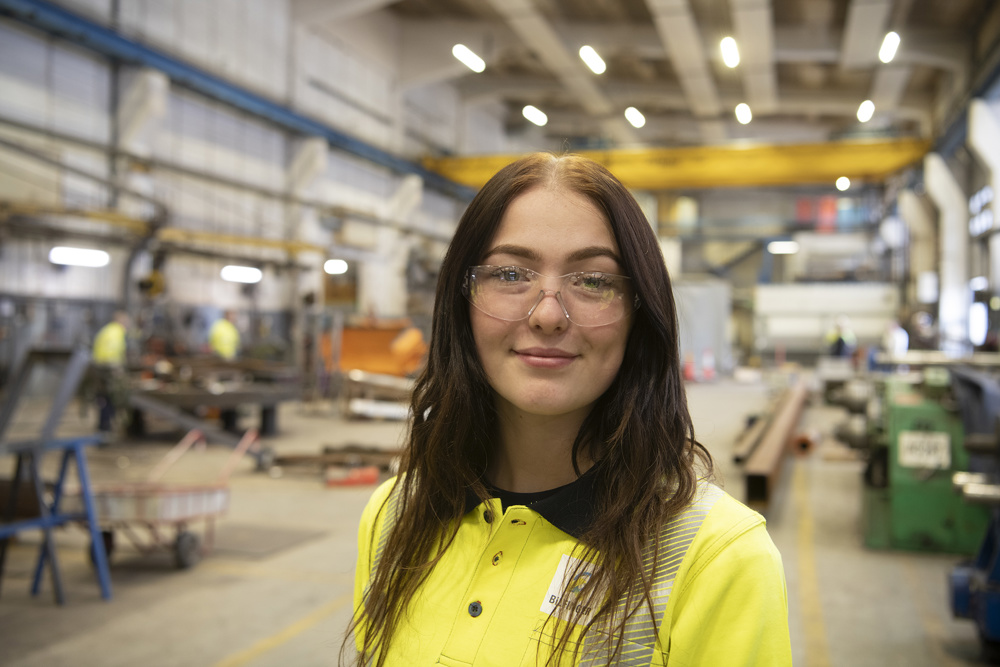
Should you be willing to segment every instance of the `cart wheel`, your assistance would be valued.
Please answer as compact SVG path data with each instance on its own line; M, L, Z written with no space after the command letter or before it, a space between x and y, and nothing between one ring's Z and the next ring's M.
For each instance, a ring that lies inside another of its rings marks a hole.
M177 536L174 546L175 564L180 569L187 569L196 564L200 557L200 540L197 534L187 531L182 531Z
M256 457L256 470L259 472L267 472L274 464L276 456L274 450L269 447L261 447L261 448Z
M102 540L105 550L107 560L109 565L115 544L114 539L114 532L111 530L102 530L101 533ZM88 553L89 559L92 565L96 565L94 554L94 544L92 540L88 547Z

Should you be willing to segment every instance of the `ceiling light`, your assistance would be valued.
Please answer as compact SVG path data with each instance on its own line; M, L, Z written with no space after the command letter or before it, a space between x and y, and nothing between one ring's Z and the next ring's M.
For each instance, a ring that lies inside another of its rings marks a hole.
M625 110L624 114L627 120L636 128L640 128L644 126L646 121L642 113L634 107L629 107Z
M844 191L849 190L851 183L848 177L842 176L837 179L835 183L836 188L840 191Z
M348 269L348 264L345 260L339 259L329 259L324 264L324 270L327 274L336 275L344 274Z
M895 32L888 32L885 36L879 51L879 59L884 63L888 63L892 61L897 51L900 41L899 35Z
M784 254L794 254L798 252L799 246L797 242L793 241L772 241L768 243L767 248L768 252L775 255Z
M49 261L54 264L72 266L79 266L95 268L106 266L109 262L109 254L101 250L58 246L51 249L49 255Z
M222 269L220 274L223 280L234 282L250 284L258 283L262 278L262 272L259 268L235 265L227 265Z
M547 124L547 115L533 105L526 105L522 111L523 116L528 120L538 126L543 126Z
M484 60L463 44L457 44L453 46L452 52L455 57L469 68L478 73L483 72L485 68L485 64Z
M857 118L861 123L868 122L873 116L875 108L874 103L870 100L865 100L860 105L857 112Z
M721 41L720 46L724 63L730 68L734 68L739 64L740 60L739 52L737 44L734 38L730 37L726 37Z
M596 51L590 45L585 45L580 48L579 53L580 57L595 74L601 74L605 72L606 68L606 64Z
M742 124L748 124L752 118L752 114L749 106L745 103L741 103L735 107L735 114L738 121Z

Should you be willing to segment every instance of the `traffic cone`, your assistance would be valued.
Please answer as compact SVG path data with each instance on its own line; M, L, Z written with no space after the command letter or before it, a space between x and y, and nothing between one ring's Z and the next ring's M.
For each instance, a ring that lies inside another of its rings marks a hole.
M711 348L705 348L703 352L702 361L702 375L705 380L713 380L715 377L715 363L714 354Z
M696 378L695 367L693 355L690 351L685 356L683 367L683 376L686 381L694 381Z

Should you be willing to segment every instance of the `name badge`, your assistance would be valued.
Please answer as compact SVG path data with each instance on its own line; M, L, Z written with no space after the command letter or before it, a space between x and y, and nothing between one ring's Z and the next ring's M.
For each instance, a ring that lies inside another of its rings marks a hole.
M541 606L540 611L557 617L567 621L573 620L574 615L581 613L575 620L579 623L586 623L590 621L596 610L581 598L581 593L593 574L594 566L579 559L563 554Z

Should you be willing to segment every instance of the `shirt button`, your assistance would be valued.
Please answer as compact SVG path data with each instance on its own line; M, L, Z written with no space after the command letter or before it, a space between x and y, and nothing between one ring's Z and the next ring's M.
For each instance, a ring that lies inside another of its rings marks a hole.
M485 510L483 514L483 518L486 523L490 523L490 525L493 521L493 512L490 510Z
M492 561L492 565L497 566L500 562L502 558L502 551L499 551L493 556Z
M471 617L478 617L482 612L482 604L478 601L476 601L469 604L468 611Z

